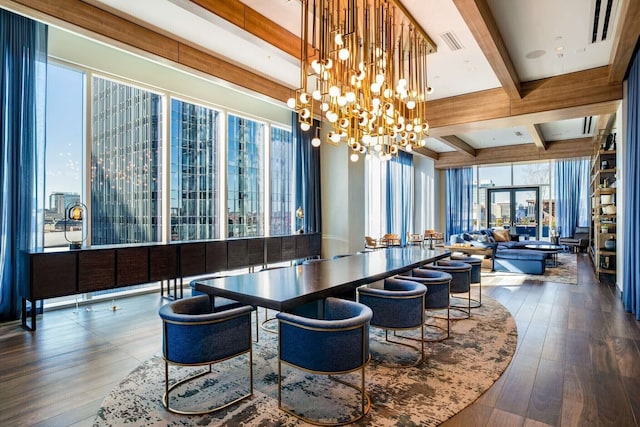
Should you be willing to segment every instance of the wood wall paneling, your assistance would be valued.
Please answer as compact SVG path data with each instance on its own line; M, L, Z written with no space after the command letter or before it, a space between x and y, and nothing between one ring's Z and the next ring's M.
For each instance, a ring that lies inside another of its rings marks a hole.
M149 282L149 248L145 246L137 247L120 248L116 250L116 282L117 286L124 286L140 284Z
M167 245L153 246L149 247L149 280L154 281L167 280L179 277L179 273L178 252L179 246L171 244Z
M116 249L99 249L93 250L82 251L78 253L78 292L87 292L113 288L116 283Z
M231 240L228 240L228 269L231 270L245 267L247 266L248 250L248 239L235 239Z
M204 242L195 242L193 243L184 243L180 245L180 276L185 277L206 274L206 246Z
M206 243L206 273L213 273L227 270L228 266L228 248L227 241L215 241Z
M42 299L64 295L77 293L78 289L77 276L77 252L63 252L61 253L50 253L34 254L30 255L30 272L31 276L28 294L22 296L34 299Z

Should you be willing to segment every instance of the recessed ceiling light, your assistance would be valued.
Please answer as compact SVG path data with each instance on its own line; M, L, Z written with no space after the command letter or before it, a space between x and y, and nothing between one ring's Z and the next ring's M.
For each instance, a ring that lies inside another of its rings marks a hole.
M528 59L535 59L541 57L546 54L546 51L544 50L535 50L526 54L525 57Z

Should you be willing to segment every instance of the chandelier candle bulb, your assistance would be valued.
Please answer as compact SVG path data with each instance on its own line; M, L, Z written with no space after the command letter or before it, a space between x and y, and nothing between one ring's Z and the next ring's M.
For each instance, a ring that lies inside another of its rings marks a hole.
M387 160L393 155L397 155L399 141L389 138L393 131L409 131L401 145L407 151L423 146L428 130L425 104L432 87L427 85L427 55L435 51L435 44L398 0L325 0L321 2L301 0L300 87L296 90L297 98L288 101L287 105L298 113L299 121L307 124L304 129L311 129L314 102L318 102L322 113L319 118L327 120L332 132L327 132L327 138L333 143L355 141L361 143L357 151L366 155L373 154ZM359 156L355 152L350 158L356 162Z

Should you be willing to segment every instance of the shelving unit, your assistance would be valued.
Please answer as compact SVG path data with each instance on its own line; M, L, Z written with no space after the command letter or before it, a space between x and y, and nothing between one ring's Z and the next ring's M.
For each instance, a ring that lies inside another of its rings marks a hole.
M590 246L589 250L597 278L600 279L600 274L616 275L616 250L615 246L611 249L606 247L607 240L617 240L616 220L617 216L616 205L616 174L617 170L615 144L608 150L603 149L603 145L600 141L596 146L591 167L591 177L592 213Z

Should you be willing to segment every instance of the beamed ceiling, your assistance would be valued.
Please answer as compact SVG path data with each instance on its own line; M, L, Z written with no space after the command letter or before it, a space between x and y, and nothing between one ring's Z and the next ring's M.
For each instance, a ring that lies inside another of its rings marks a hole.
M436 90L427 103L430 132L426 148L419 153L434 159L437 168L591 155L597 135L611 127L623 96L623 81L640 34L640 0L549 0L527 1L501 0L403 0L402 4L437 45L437 52L429 56L429 84ZM300 4L298 0L56 0L0 0L0 4L63 28L133 48L161 61L169 60L284 103L298 85L299 27ZM461 49L452 49L445 41L444 35L453 36Z

